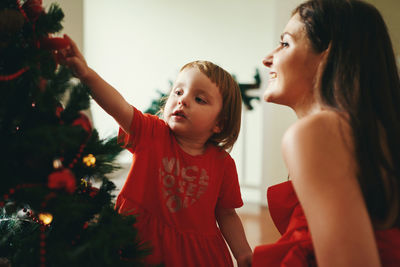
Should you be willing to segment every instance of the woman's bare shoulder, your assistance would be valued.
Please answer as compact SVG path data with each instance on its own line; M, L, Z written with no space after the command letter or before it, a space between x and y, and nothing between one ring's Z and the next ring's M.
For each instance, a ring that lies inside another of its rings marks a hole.
M342 144L346 143L351 144L351 129L349 124L345 115L332 111L322 111L315 114L310 115L300 119L287 130L284 135L283 142L302 141L308 140L312 143L318 142L327 143L338 142Z
M306 216L317 257L322 262L328 260L333 249L337 255L343 255L356 245L365 244L364 251L375 251L371 224L357 177L357 162L352 143L352 133L351 128L345 116L331 111L324 111L301 119L288 129L284 136L283 147L284 158L296 193Z
M353 147L351 128L347 121L346 117L336 112L330 111L323 111L316 114L310 115L299 120L285 132L282 142L282 150L284 159L291 175L296 177L296 173L303 173L303 170L307 170L307 172L315 172L315 177L322 175L323 172L336 170L337 166L345 167L345 171L354 172L355 162Z

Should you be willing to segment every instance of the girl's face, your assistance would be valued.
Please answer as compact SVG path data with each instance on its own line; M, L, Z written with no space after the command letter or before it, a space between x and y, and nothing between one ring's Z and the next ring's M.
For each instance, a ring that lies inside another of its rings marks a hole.
M300 19L299 15L295 14L288 22L281 37L280 45L274 50L263 60L263 64L270 69L269 81L267 89L264 94L264 101L290 106L296 111L312 104L314 100L313 95L313 90L314 82L317 70L322 58L321 54L318 54L313 51L309 39L307 38L304 26Z
M215 133L219 133L221 130L218 124L218 120L219 114L222 108L223 102L219 89L206 75L196 68L186 68L180 72L174 84L164 108L163 117L178 139L179 137L192 139L197 142L205 142Z

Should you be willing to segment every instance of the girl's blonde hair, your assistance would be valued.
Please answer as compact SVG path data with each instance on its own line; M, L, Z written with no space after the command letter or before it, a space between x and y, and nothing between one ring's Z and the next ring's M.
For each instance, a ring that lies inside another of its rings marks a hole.
M213 134L208 141L209 142L218 146L226 150L231 150L238 137L240 131L242 100L240 90L238 84L234 79L227 71L213 63L208 61L194 61L184 65L180 70L180 72L188 68L195 68L199 70L211 80L218 87L223 100L222 107L218 118L221 131L222 132ZM163 112L164 107L159 111ZM163 106L164 106L166 101L164 101Z

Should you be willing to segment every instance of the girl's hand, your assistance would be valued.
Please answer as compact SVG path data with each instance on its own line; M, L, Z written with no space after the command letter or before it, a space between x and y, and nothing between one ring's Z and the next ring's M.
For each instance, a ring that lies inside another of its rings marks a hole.
M81 80L84 80L85 78L88 74L90 69L87 64L85 59L79 50L76 44L68 35L64 34L64 37L70 44L67 48L59 50L56 51L56 56L61 64L68 66L73 72L75 76Z

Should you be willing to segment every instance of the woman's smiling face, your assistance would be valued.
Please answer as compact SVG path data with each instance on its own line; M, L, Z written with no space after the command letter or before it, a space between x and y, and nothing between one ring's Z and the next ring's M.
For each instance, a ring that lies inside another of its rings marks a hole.
M295 14L289 21L281 37L281 41L278 47L273 50L268 56L264 58L263 63L266 67L270 68L270 74L267 89L264 94L264 101L290 106L295 110L304 103L308 103L313 100L313 89L318 67L321 61L321 53L314 52L305 30L304 25L300 20L299 14Z

